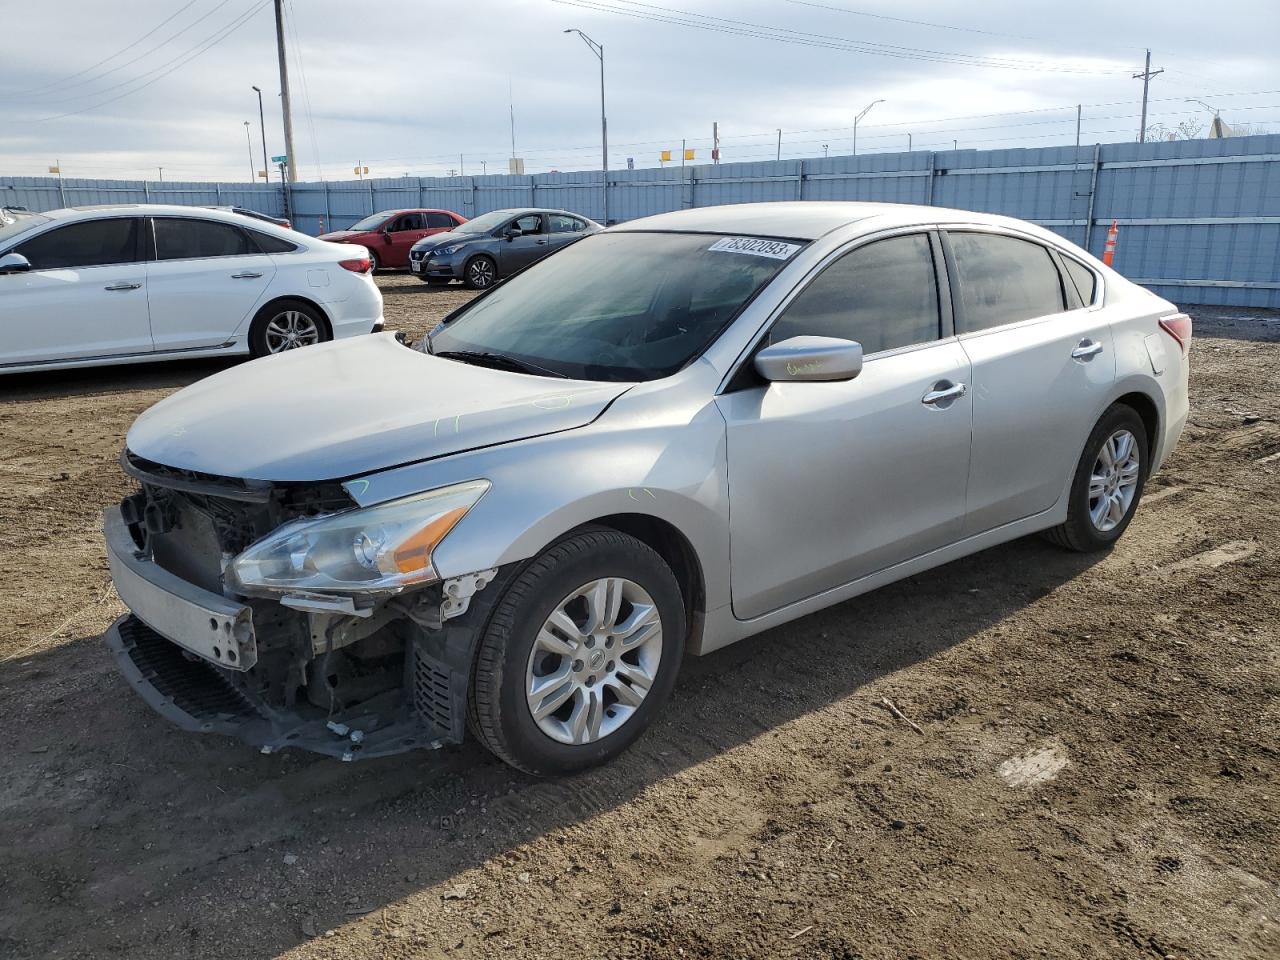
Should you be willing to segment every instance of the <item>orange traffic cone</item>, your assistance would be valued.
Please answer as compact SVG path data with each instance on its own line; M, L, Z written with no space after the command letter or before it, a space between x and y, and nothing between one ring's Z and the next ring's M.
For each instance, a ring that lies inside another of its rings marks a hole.
M1113 265L1118 235L1118 221L1114 219L1108 231L1104 247L1104 251L1102 259L1103 263L1109 267Z

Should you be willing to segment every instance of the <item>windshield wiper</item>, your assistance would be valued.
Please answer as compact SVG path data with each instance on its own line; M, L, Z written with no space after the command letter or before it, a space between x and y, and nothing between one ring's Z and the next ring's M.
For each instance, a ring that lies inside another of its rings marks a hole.
M567 379L567 375L525 360L498 353L483 351L456 350L433 352L435 356L486 367Z

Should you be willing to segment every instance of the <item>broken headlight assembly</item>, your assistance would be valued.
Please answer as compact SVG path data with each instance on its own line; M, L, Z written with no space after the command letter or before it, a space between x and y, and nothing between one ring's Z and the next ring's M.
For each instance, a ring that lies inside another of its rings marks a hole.
M439 579L432 562L432 552L491 486L487 480L475 480L356 510L288 523L249 547L233 559L226 570L229 584L239 592L251 594L297 591L392 594Z

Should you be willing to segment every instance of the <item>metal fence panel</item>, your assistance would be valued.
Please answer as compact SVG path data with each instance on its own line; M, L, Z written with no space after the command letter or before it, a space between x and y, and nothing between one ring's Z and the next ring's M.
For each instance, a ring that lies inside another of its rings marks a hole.
M1177 302L1280 307L1280 134L1226 139L1023 149L929 151L609 171L610 220L619 222L690 207L781 200L854 200L932 204L1008 215L1039 222L1100 256L1111 219L1121 225L1115 268ZM33 210L106 203L166 203L243 206L292 218L297 228L312 234L347 227L374 211L407 207L449 208L469 218L497 209L530 206L561 207L603 220L603 177L600 171L543 174L383 178L325 183L270 184L119 181L38 177L0 177L0 204L24 206Z

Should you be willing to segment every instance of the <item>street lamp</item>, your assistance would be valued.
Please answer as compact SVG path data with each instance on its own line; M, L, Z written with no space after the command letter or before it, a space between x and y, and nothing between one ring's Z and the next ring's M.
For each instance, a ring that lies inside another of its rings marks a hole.
M248 159L250 170L250 183L257 182L254 173L252 147L250 129L250 123L247 119L243 124L245 129L248 152Z
M602 150L603 196L604 225L608 227L609 221L608 162L607 137L607 122L605 108L605 87L604 54L603 46L593 40L580 30L575 27L562 31L567 34L577 34L586 44L597 57L600 63Z
M855 116L853 126L853 149L852 153L856 156L856 146L857 128L858 124L875 105L886 101L882 99L877 99L868 104L862 111Z
M271 168L267 165L267 149L265 143L265 126L262 97L262 92L260 88L255 85L251 88L257 93L259 105L260 121L260 126L262 142L263 165L262 170L265 177ZM269 176L267 180L269 184ZM256 182L256 177L253 182Z

